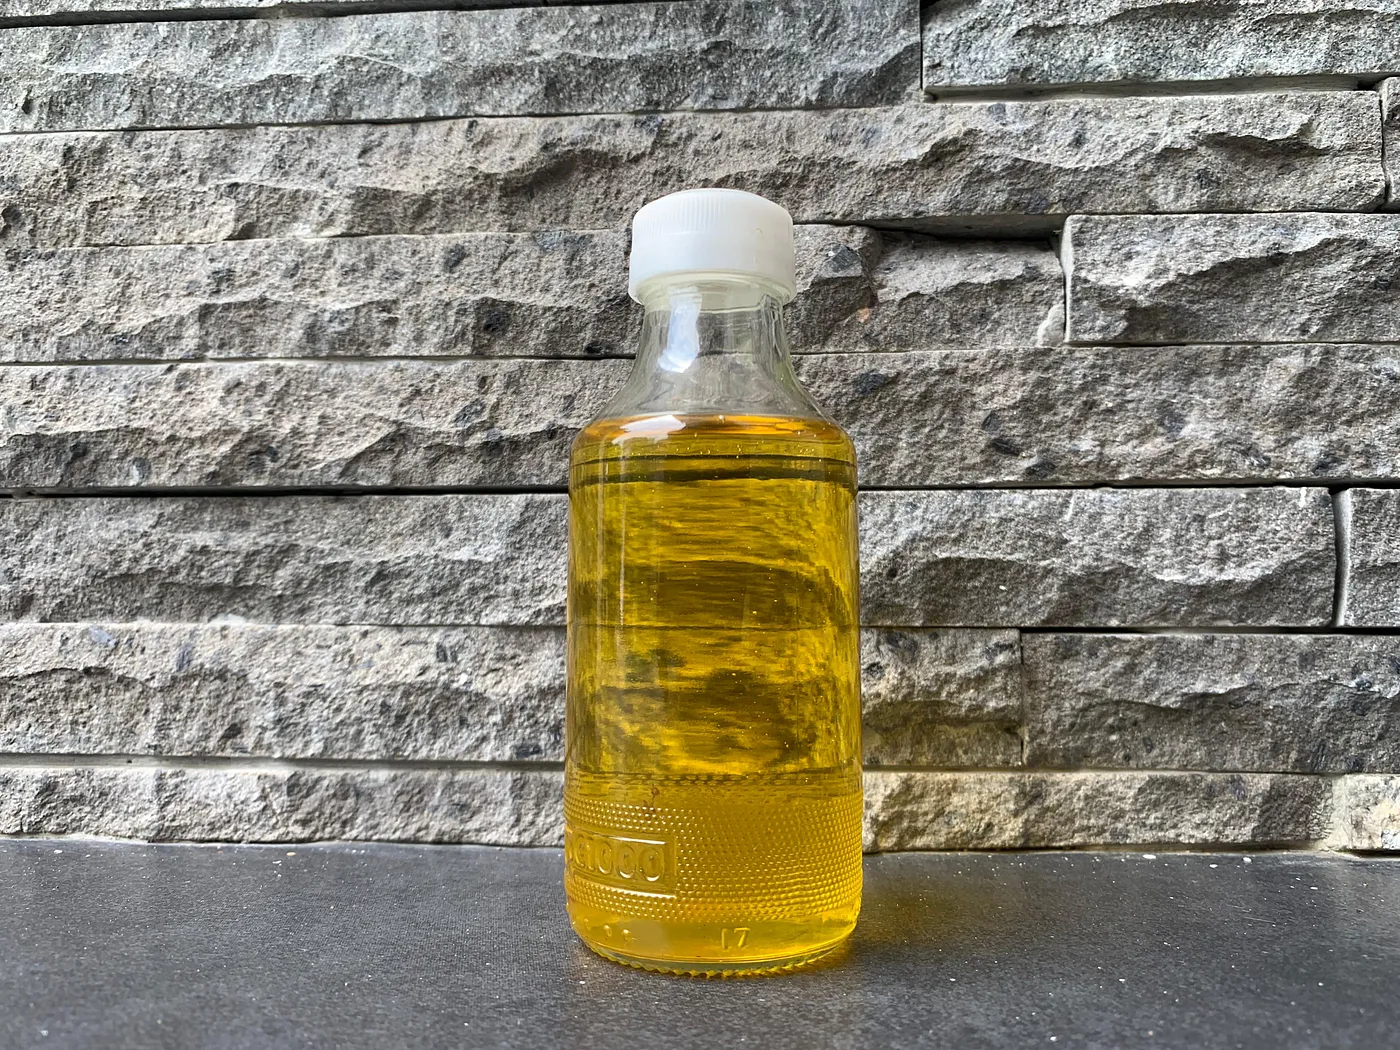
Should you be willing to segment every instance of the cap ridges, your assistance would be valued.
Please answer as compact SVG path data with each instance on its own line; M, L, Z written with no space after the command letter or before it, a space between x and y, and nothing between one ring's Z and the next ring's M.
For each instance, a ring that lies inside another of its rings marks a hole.
M629 273L629 295L638 300L641 285L656 278L676 274L701 273L746 274L775 284L785 302L796 293L792 217L783 207L755 194L733 189L702 188L677 192L647 203L634 215Z

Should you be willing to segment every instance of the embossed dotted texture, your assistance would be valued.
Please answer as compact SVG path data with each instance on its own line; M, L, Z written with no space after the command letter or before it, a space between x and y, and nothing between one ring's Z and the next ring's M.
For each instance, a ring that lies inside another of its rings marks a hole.
M565 819L570 828L608 835L629 836L668 843L675 867L670 895L638 892L581 869L570 857L566 870L567 893L582 905L641 919L685 923L796 921L853 906L861 890L861 791L858 773L743 777L687 776L628 777L581 773L572 776L566 788Z

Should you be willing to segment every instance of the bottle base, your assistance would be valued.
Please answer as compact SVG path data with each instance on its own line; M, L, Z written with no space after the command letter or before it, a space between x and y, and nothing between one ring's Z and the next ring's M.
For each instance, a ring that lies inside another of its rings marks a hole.
M579 937L592 952L609 961L652 972L682 976L703 977L735 977L777 975L806 967L830 956L845 944L849 937L848 933L833 941L796 954L766 959L734 960L703 960L663 959L632 955Z

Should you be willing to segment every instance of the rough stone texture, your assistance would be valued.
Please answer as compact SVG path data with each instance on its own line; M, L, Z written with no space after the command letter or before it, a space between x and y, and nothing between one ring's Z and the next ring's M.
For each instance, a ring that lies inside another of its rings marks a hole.
M1385 160L1389 184L1388 205L1391 209L1400 209L1400 79L1390 79L1383 82L1380 87L1382 101L1385 154Z
M862 636L864 747L866 765L1013 766L1021 765L1021 706L1020 649L1016 631L916 631L868 628Z
M1346 341L1400 342L1400 283L1393 278L1400 266L1400 215L1298 213L1263 215L1121 216L1072 217L1066 225L1064 255L1068 280L1068 338L1075 343L1148 345L1174 343Z
M1360 775L1339 778L1334 789L1334 814L1332 830L1326 845L1336 849L1400 852L1400 776Z
M759 191L785 205L799 222L835 222L941 229L1053 229L1072 213L1370 210L1384 197L1380 128L1373 95L1341 92L927 105L853 110L451 120L379 125L365 124L93 134L16 135L0 139L0 244L4 247L176 243L297 235L313 236L621 227L642 202L699 183Z
M361 14L343 17L141 22L6 30L0 94L24 100L0 111L0 132L307 123L459 116L881 105L908 99L919 90L919 0L692 0L688 2Z
M860 502L863 618L869 624L960 626L1094 626L1321 625L1331 621L1335 560L1331 502L1326 491L1315 489L1172 489L865 492Z
M200 622L230 616L263 621L411 624L549 624L562 622L565 521L563 496L482 496L225 498L23 500L0 504L0 618L25 620L156 619ZM1315 625L1330 620L1334 569L1331 506L1325 491L1305 489L1138 490L869 492L862 496L863 609L867 623L894 626L1084 625L1101 626Z
M873 772L866 775L866 849L871 852L904 849L1040 848L1127 844L1271 846L1297 845L1318 840L1326 833L1329 792L1326 778L1297 775L1246 773L1136 772L984 773Z
M1335 81L1365 79L1400 70L1400 4L1387 0L1356 3L1333 0L1225 0L1213 3L1158 3L1140 0L940 0L929 9L924 38L925 88L932 91L987 86L1038 88L1066 85L1121 85L1130 91L1138 82L1170 83L1248 80L1265 77L1326 78Z
M562 778L558 772L469 769L443 770L404 768L298 768L10 767L0 768L0 835L79 834L163 841L259 841L378 840L432 842L467 842L515 846L560 845Z
M808 356L795 362L800 379L856 442L863 484L886 487L1122 481L1248 481L1400 477L1400 357L1394 347L1322 346L1062 349L1044 348ZM191 486L564 486L569 442L631 369L629 361L495 361L291 362L0 368L0 486L19 490Z
M924 6L928 90L981 100L918 101L918 0L701 0L613 5L517 3L387 14L365 0L210 8L227 0L0 0L0 577L0 834L80 833L163 839L389 839L557 845L564 671L565 460L572 435L623 379L641 318L625 295L626 222L642 202L690 184L741 186L782 202L796 215L800 297L788 313L801 379L856 439L861 465L864 617L862 664L869 848L1296 845L1400 852L1400 648L1389 635L1264 633L1269 626L1316 628L1336 624L1400 628L1400 490L1324 490L1400 481L1400 225L1375 211L1400 179L1400 78L1360 91L1400 65L1400 0L1346 3L942 0ZM1062 225L1074 308L1051 237Z
M11 488L235 486L515 486L564 485L569 447L575 433L623 380L629 362L476 361L343 363L293 362L0 368L0 482Z
M1400 771L1400 637L1252 634L1152 636L1148 635L1030 634L1023 640L1028 766L1306 772Z
M55 621L109 621L154 620L204 622L239 618L256 621L426 625L563 624L566 499L559 495L480 495L244 498L201 497L0 500L0 620Z
M552 771L355 768L197 768L12 766L0 769L0 834L85 834L157 840L305 841L374 839L556 846L561 838L560 775ZM1325 778L1296 775L1114 772L1108 773L1014 773L870 772L866 776L866 850L1027 848L1127 844L1278 846L1316 841L1326 833L1328 784Z
M510 761L563 758L564 643L559 629L497 628L450 629L218 624L25 624L0 624L0 751L37 754L214 755L302 758Z
M1400 490L1388 490L1356 488L1342 494L1341 518L1345 525L1343 599L1338 619L1339 625L1361 627L1400 627Z
M600 356L633 349L637 321L626 291L627 237L618 231L258 240L175 246L22 250L0 254L0 281L7 293L0 305L0 356L11 361L162 360L197 358L436 356ZM53 286L67 287L69 295L53 296Z
M798 227L799 270L797 299L786 309L790 340L796 353L857 351L882 352L932 349L938 347L1053 346L1062 341L1064 322L1064 277L1058 258L1044 244L1010 241L956 241L908 233L880 232L860 227L816 227Z
M562 495L292 497L254 500L188 497L11 501L0 506L0 618L25 620L154 619L201 622L228 616L264 621L409 624L549 624L562 622L565 525ZM1103 626L1316 625L1330 620L1334 570L1331 504L1325 491L1306 489L1132 489L1128 490L868 492L862 498L863 609L867 623L894 626Z
M858 449L862 483L881 486L1197 481L1303 480L1364 477L1392 478L1400 474L1400 354L1395 346L1285 346L1033 349L812 357L797 361L797 372L814 396L852 434Z
M228 17L272 17L282 13L311 14L348 14L383 6L378 0L0 0L0 28L34 25L163 20L183 17L185 12L197 12L206 17L217 15ZM542 6L546 0L469 0L461 5L473 8Z
M213 756L300 759L508 762L563 760L565 639L561 628L398 628L313 625L107 623L0 624L0 752L18 754ZM1011 767L1021 763L1019 650L1016 632L869 629L862 636L867 763Z
M194 358L436 356L591 357L632 353L642 314L626 295L627 237L615 231L257 240L176 246L15 250L0 255L0 361L168 360ZM1063 321L1063 277L1057 257L1045 246L1013 242L962 242L855 227L803 226L796 228L799 296L788 312L792 346L799 352L923 349L941 345L1025 345L1058 341ZM71 290L65 297L51 294L56 285Z

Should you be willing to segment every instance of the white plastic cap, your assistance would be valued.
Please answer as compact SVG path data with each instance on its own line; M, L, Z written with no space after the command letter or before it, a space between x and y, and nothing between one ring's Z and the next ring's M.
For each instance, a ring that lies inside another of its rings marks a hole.
M637 212L633 220L628 294L638 300L641 285L663 275L714 272L747 274L770 281L781 290L784 303L796 294L792 217L783 207L755 194L731 189L707 188L676 192L648 203Z

